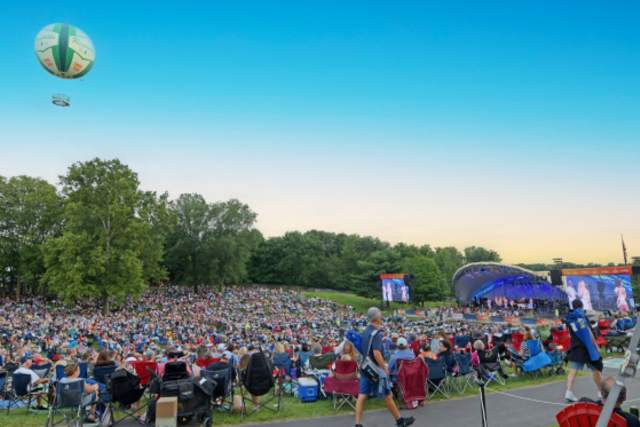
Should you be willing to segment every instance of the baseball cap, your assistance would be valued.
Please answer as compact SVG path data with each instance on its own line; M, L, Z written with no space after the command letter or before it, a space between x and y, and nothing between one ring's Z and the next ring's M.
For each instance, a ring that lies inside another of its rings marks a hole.
M30 353L26 353L22 356L21 361L21 363L25 363L27 360L31 360L33 359L33 355Z
M397 340L397 346L400 347L408 347L408 343L406 339L407 338L401 337Z

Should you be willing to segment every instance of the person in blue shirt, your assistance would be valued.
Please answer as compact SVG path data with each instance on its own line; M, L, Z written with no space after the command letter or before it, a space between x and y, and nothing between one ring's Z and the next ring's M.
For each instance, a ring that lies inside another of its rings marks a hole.
M398 374L399 364L398 362L402 360L406 360L410 361L415 359L415 355L412 349L409 347L408 342L404 337L400 337L397 341L397 351L394 353L392 355L389 362L389 369L391 380L395 382Z
M360 380L359 393L356 405L355 418L355 427L363 427L361 423L364 410L365 403L369 396L374 396L378 395L384 381L387 381L389 377L389 369L383 356L383 315L380 309L372 306L367 313L369 325L362 334L361 341L361 351L363 354L363 358L369 357L377 367L380 372L380 377L379 381L372 381L361 371ZM406 427L412 425L416 420L412 417L402 417L394 401L389 387L383 387L384 400L387 408L394 418L398 427ZM368 354L364 354L369 350Z

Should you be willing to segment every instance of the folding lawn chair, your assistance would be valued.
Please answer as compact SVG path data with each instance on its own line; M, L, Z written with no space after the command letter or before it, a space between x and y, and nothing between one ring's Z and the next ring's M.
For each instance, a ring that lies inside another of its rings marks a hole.
M459 369L457 380L457 390L459 393L463 393L469 388L473 388L475 384L476 373L472 366L470 353L458 353L454 355Z
M446 366L444 360L442 359L435 360L427 358L426 361L428 369L428 376L427 383L430 392L428 398L430 400L440 393L444 398L448 399L449 395L446 390L447 378Z
M50 407L45 427L53 427L64 424L66 426L75 426L82 427L85 416L85 408L83 404L84 388L85 382L83 380L68 382L58 382L55 388L55 395L53 403ZM60 414L63 417L59 418Z
M12 407L15 408L21 403L26 403L28 411L31 407L34 400L41 396L47 395L44 388L40 386L33 387L31 384L31 376L28 374L14 373L12 376L11 387L8 393L9 401L7 408L7 413Z
M258 352L251 355L247 366L241 373L240 389L242 401L242 417L247 417L263 409L267 409L275 412L279 412L281 406L282 396L282 390L277 384L273 376L273 365L263 352ZM264 399L257 404L253 401L252 397L258 398L263 397ZM252 409L247 411L248 405L253 405ZM272 390L273 392L271 397L266 397ZM273 407L269 404L275 400Z
M355 409L355 401L358 395L359 390L358 369L358 364L354 361L339 361L335 361L335 367L333 370L333 375L324 379L323 391L327 394L332 393L333 408L337 411L346 404Z
M428 397L427 388L427 382L429 375L429 369L422 358L417 358L413 360L400 360L397 381L396 383L400 401L404 403L404 406L408 409L414 409L421 405Z
M213 398L214 405L221 409L231 410L233 406L234 386L234 370L232 364L220 363L212 364L205 370L201 371L201 375L214 383L215 385L212 398Z

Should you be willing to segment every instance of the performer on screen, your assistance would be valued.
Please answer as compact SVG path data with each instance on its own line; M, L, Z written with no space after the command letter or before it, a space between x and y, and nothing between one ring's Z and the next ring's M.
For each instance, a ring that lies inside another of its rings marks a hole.
M583 305L583 309L586 311L593 311L591 300L591 295L588 288L586 282L583 280L579 280L578 287L577 296L581 301Z
M618 311L626 313L630 312L627 300L627 295L626 290L622 284L621 280L616 280L616 286L615 291L617 298L617 307Z
M401 289L401 294L402 302L407 303L408 303L408 297L407 286L402 286Z
M569 305L570 306L571 306L573 302L577 297L577 292L575 287L572 281L570 280L569 280L566 287L566 293L568 297Z
M383 300L389 302L393 301L392 287L390 281L387 281L383 283Z

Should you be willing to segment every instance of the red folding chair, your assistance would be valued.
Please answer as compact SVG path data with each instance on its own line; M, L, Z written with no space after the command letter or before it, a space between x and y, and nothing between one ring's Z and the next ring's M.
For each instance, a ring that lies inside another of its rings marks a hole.
M343 361L339 360L335 362L332 376L325 378L323 386L324 393L331 393L333 397L333 406L336 411L343 407L346 404L355 409L355 404L359 391L358 366L355 361Z
M553 343L561 352L566 353L569 349L571 345L571 340L569 331L566 328L561 330L556 330L552 332L553 339Z
M427 391L428 367L422 358L417 358L413 360L403 360L399 361L399 368L397 380L397 390L400 394L399 398L404 404L407 409L414 409L421 405L427 398Z
M134 369L136 374L140 380L140 384L145 387L151 380L158 370L158 366L157 362L151 361L136 361L131 363L131 365Z
M519 353L521 349L521 345L523 341L524 337L524 335L520 332L513 332L512 335L512 339L511 339L513 350Z
M559 427L590 427L595 426L602 409L602 407L594 403L579 402L566 407L556 414L556 420L558 421ZM620 415L613 413L608 423L608 427L626 427L627 425L626 420Z

